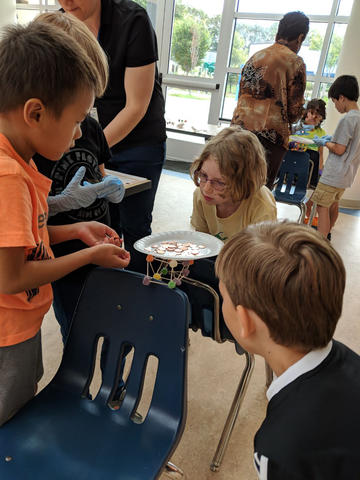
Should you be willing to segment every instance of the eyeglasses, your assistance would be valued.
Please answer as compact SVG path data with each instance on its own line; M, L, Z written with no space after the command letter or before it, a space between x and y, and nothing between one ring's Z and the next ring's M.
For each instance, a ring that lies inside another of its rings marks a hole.
M215 179L209 179L207 174L201 170L197 172L196 177L197 175L198 184L206 184L208 181L212 187L213 188L218 191L223 191L227 188L227 184L219 180Z

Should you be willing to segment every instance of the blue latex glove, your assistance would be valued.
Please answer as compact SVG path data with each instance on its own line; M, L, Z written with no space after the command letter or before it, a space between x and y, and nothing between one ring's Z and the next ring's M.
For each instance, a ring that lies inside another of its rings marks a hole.
M106 175L102 181L96 184L97 198L103 198L107 200L112 203L120 203L124 196L125 192L125 188L122 181L117 177L113 175ZM83 185L92 185L85 181Z
M113 175L108 175L103 178L101 183L106 187L102 193L98 198L106 198L109 202L114 203L120 203L124 196L125 192L125 188L123 182L117 177Z
M58 213L75 209L85 208L92 204L98 198L96 187L97 184L89 184L85 186L81 184L86 171L86 167L82 166L77 171L65 189L60 194L53 196L49 196L47 201L49 208L49 216L55 215Z
M302 127L293 134L298 135L308 135L310 131L314 130L315 128L315 126L313 125L306 125L304 124L300 126Z
M332 136L330 135L326 135L321 137L315 136L312 138L314 145L315 143L318 147L322 147L325 146L326 143L331 141L332 140Z

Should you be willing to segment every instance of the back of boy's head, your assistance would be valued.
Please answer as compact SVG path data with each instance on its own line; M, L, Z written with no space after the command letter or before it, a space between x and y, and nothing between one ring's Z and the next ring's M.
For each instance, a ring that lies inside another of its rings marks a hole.
M216 263L216 273L225 286L234 306L240 305L255 312L268 327L271 338L278 344L288 347L296 347L305 350L320 348L326 346L333 336L337 322L341 315L343 295L345 286L345 270L341 258L328 241L317 232L307 226L289 222L273 223L267 222L261 224L251 225L241 232L233 236L221 250Z
M340 95L342 95L348 99L348 100L357 102L359 95L359 85L357 80L355 76L351 75L342 75L335 79L334 83L330 87L328 93L328 98L333 98L337 100L339 99Z
M101 82L97 70L92 62L75 40L55 26L32 22L26 26L14 25L6 27L1 35L0 48L0 112L5 113L24 105L31 98L38 98L56 117L60 116L64 108L71 103L74 98L82 89L87 88L94 92L98 92Z
M256 135L238 126L232 126L222 130L217 135L207 142L204 149L201 154L193 163L190 168L190 172L195 184L199 186L198 174L204 162L212 155L217 161L221 175L225 177L231 197L235 201L239 201L248 198L258 191L266 182L267 172L267 166L264 150Z
M65 14L59 11L48 12L38 15L34 20L34 22L41 22L54 25L67 33L84 49L86 53L96 66L101 84L95 93L97 97L102 96L106 88L108 80L108 64L106 55L95 37L85 24L72 15Z

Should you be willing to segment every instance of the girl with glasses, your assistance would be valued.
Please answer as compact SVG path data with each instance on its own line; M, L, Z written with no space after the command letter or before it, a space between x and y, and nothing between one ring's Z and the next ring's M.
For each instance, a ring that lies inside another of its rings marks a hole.
M269 189L265 186L267 171L264 149L255 135L236 126L232 126L223 130L208 142L200 156L191 165L190 172L196 186L193 199L193 208L191 223L195 230L214 235L225 242L235 234L250 224L257 223L268 220L276 220L276 207L274 198Z

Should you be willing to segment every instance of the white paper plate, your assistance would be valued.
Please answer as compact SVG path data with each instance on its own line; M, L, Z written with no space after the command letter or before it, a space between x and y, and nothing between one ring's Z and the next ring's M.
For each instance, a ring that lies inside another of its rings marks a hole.
M306 136L290 135L289 139L294 142L307 145L313 145L314 143L312 139L306 138Z
M147 255L152 255L157 258L163 259L190 260L195 260L201 258L205 258L218 255L224 244L221 240L211 235L205 233L192 231L171 231L167 232L156 233L145 237L135 242L134 247L138 251ZM172 252L165 252L164 254L160 254L155 251L149 250L153 245L162 242L171 242L169 241L184 242L190 242L195 244L204 246L205 248L199 249L199 254L196 255L182 254L177 255Z

